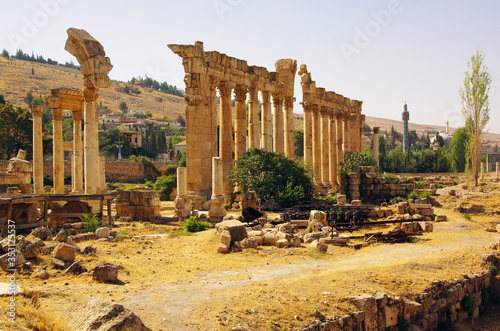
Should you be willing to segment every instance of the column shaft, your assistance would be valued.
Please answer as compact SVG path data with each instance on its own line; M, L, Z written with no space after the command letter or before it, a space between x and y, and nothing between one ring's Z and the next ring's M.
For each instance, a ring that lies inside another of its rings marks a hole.
M232 137L232 120L231 97L232 88L226 84L222 84L219 86L220 96L220 121L219 150L219 155L221 159L222 167L222 186L224 195L231 195L233 190L228 184L227 174L229 173L232 167L233 140Z
M337 167L340 167L340 164L343 163L343 148L342 150L343 144L343 138L342 121L343 123L342 117L339 113L336 117L336 124L337 144Z
M245 86L238 85L235 89L235 147L235 157L236 159L243 155L246 151L247 124L245 104L247 89Z
M273 143L274 151L284 153L284 138L283 115L283 96L280 94L273 94L273 105L274 109L273 120Z
M248 133L249 145L248 143L250 149L256 148L260 148L260 131L259 114L258 91L255 87L249 88L249 118Z
M329 173L330 177L329 178L332 189L335 191L338 185L337 176L337 168L336 145L336 128L335 124L332 110L330 110L329 115L329 154L329 168L330 166Z
M77 111L73 111L73 174L72 172L73 192L76 193L83 193L83 163L82 152L83 148L82 143L81 122L83 114L82 110Z
M349 135L349 121L347 115L345 116L343 120L343 148L344 154L350 151L349 142L350 142Z
M293 123L293 97L285 97L285 132L284 143L285 155L290 158L294 158L294 146Z
M304 159L305 163L309 165L313 165L313 157L312 134L312 122L311 105L303 105L304 111Z
M373 127L373 155L374 157L377 161L377 165L379 165L379 136L378 138L379 127Z
M315 177L315 182L319 185L321 178L321 143L320 138L321 140L320 129L320 117L319 112L318 105L313 105L312 114L312 152L313 162Z
M53 123L53 173L54 193L59 194L64 194L64 154L63 141L62 118L63 110L58 108L52 109Z
M329 120L327 112L324 106L320 111L321 129L321 179L322 185L328 187L330 182L329 169L329 142L328 140L329 136L329 132L328 128Z
M33 171L34 193L37 194L43 194L43 149L42 126L42 120L41 115L43 108L42 106L32 106L31 110L33 115Z
M95 101L97 97L97 90L93 88L84 88L84 95L85 99L84 106L84 147L85 155L84 153L85 163L84 165L85 169L85 193L89 194L96 193L99 183L96 175L98 168L98 161L97 157L98 153L98 140L94 139L97 135L96 110L96 105Z
M270 92L266 91L262 91L262 101L263 99L262 106L262 125L261 136L262 134L261 143L261 148L267 151L273 151L272 130L272 116L270 98Z

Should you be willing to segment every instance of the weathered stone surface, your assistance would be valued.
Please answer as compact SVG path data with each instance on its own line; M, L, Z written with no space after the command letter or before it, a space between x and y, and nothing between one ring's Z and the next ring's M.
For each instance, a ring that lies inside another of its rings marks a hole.
M46 269L41 269L36 272L35 276L43 280L47 279L51 276L50 275Z
M222 230L221 238L220 242L225 245L229 247L231 244L231 234L228 230L224 230L223 232Z
M74 235L68 237L68 240L72 240L72 242L77 243L98 239L97 238L95 234L96 233L82 233Z
M72 246L64 243L59 243L54 249L52 253L52 256L63 261L72 262L76 261L75 260L75 247Z
M304 235L304 243L311 243L315 240L328 236L328 233L320 231L315 232L307 233L308 234Z
M24 239L19 242L17 242L15 247L20 251L26 259L32 259L36 257L36 255L40 253L39 246L35 243L31 241L27 240Z
M424 227L424 231L427 232L433 232L433 223L429 222L425 222Z
M310 245L310 247L317 250L321 252L326 252L328 248L328 246L327 245L323 243L318 240L314 240Z
M5 271L8 269L12 268L16 268L23 265L26 261L23 255L20 251L16 250L14 251L0 256L0 267ZM9 260L9 258L13 258L15 260Z
M54 249L57 245L59 243L55 242L51 242L41 247L40 248L40 253L43 255L47 255L51 254Z
M54 257L51 258L51 263L54 268L57 269L65 269L69 263Z
M96 247L92 245L87 245L82 252L82 254L87 255L95 255L97 252L97 247Z
M349 300L360 310L364 312L364 316L365 330L378 330L377 307L376 301L374 297L366 294L361 294L356 296L350 297Z
M227 253L229 250L229 246L223 243L219 243L218 248L218 252L221 253Z
M83 273L88 271L87 270L85 267L81 265L82 260L78 260L69 266L65 271L65 273L70 274L78 275Z
M38 227L40 228L35 228L31 233L33 236L45 241L46 240L51 241L53 236L52 237L52 233L50 229L46 227Z
M113 330L120 331L150 331L150 329L143 324L140 318L131 311L119 304L99 298L91 297L80 303L75 303L68 307L65 314L69 330L92 331L109 331Z
M118 270L115 266L108 264L104 264L106 265L97 266L93 271L92 275L93 279L99 282L117 282L118 278Z
M231 242L238 241L240 241L247 237L247 234L245 225L241 222L233 220L227 220L229 221L224 221L216 224L215 226L218 232L221 232L225 230L229 231L231 235Z
M58 232L55 238L56 241L61 242L66 242L68 238L68 233L64 230L62 230Z
M347 198L345 194L344 194L337 196L337 204L340 205L345 205L347 202Z
M99 239L102 238L108 238L110 235L110 231L111 231L109 227L102 227L97 229L96 229L95 233L97 238Z
M436 222L440 222L447 221L447 216L445 215L439 214L441 215L437 215L435 219Z
M276 246L279 248L284 248L289 246L289 241L286 239L280 239L276 242Z

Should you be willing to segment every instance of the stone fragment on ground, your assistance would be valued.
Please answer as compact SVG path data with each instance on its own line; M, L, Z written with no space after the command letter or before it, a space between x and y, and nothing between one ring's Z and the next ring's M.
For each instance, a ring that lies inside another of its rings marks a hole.
M118 268L112 265L108 264L104 264L104 265L97 266L93 271L92 275L93 279L99 282L109 282L113 283L117 282L118 278Z

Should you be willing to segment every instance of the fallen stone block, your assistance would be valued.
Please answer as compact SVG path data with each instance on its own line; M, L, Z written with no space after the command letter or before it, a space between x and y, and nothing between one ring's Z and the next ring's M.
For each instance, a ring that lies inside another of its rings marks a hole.
M78 243L97 239L95 233L81 233L79 234L73 235L68 237L68 241L70 238L74 243Z
M109 264L105 264L105 265L98 266L93 270L93 274L92 275L93 279L99 282L113 282L111 283L117 282L118 278L118 269L114 266Z
M4 254L5 255L0 256L0 267L5 271L8 269L12 268L16 268L23 265L26 261L23 254L19 251L17 250L12 251L12 252Z
M75 247L72 246L64 243L59 243L54 249L52 253L52 256L56 258L64 261L73 262L75 261Z
M325 252L327 251L328 247L326 244L322 243L318 240L314 240L310 245L310 247L324 253Z
M223 243L219 243L218 248L218 253L227 253L229 250L229 246Z
M80 303L75 303L68 307L65 314L68 328L70 330L90 331L99 330L148 331L152 330L145 326L140 318L131 311L120 304L99 298L91 297Z
M103 227L96 229L95 234L98 239L104 238L108 238L110 235L110 231L112 230L108 227Z
M232 242L236 241L240 241L247 237L247 233L245 225L241 222L236 220L228 220L216 224L215 226L218 232L221 233L225 230L229 231L231 235L231 240Z

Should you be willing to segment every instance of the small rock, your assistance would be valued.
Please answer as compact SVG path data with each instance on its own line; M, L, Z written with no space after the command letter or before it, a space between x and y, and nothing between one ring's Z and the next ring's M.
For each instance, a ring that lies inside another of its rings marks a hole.
M109 227L101 227L96 230L95 233L98 239L104 238L108 238L110 235L110 231L111 231Z
M92 275L93 279L99 282L116 282L118 278L118 269L115 267L109 264L104 264L106 265L97 266L94 270Z
M78 260L69 266L65 271L66 274L71 274L78 275L87 272L87 269L81 265L81 261L83 260Z
M327 251L328 247L327 245L323 243L318 240L314 240L311 244L310 247L324 253Z
M219 253L227 253L229 250L229 246L223 243L219 243L218 250Z
M435 219L436 222L440 222L447 221L447 216L445 215L439 214L441 215L437 215Z
M95 246L91 245L87 245L84 249L82 253L82 254L87 255L96 255L97 251L97 248Z
M59 243L54 249L53 253L52 251L52 256L56 258L64 261L73 262L75 261L75 247L72 246L64 243Z
M36 277L37 277L43 280L47 279L51 276L50 275L47 271L48 270L43 269L36 271Z
M66 264L65 261L63 261L57 258L53 257L51 259L51 263L55 269L64 269L66 268Z
M66 230L62 230L58 232L55 238L56 241L61 242L66 242L68 239L68 232L67 234Z
M41 227L39 228L35 228L30 234L44 241L46 240L48 241L52 241L53 235L52 237L52 233L50 229L46 227Z

